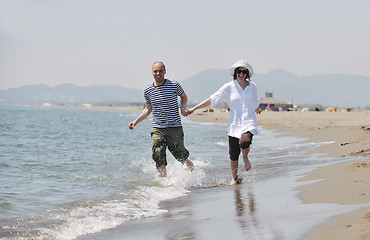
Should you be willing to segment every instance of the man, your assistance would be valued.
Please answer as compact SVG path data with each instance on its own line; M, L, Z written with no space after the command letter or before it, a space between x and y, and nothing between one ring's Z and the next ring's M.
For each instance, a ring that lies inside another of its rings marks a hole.
M155 81L144 90L144 95L146 103L145 108L135 121L129 123L129 129L132 130L140 122L147 118L152 112L152 127L151 131L152 143L152 157L155 162L159 177L167 177L167 172L166 167L167 163L166 156L166 151L167 147L174 157L181 163L185 163L191 172L194 168L193 162L189 159L189 153L184 144L184 137L178 103L178 95L181 99L181 105L180 109L182 115L187 116L188 114L186 108L187 100L187 96L179 83L165 78L166 70L163 62L157 61L152 66L152 74Z

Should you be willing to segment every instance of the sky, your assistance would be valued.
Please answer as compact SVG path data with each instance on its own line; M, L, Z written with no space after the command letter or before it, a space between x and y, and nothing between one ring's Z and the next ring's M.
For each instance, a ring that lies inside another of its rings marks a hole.
M65 83L73 83L79 86L106 85L114 85L131 88L142 89L152 82L151 67L153 62L160 60L166 64L167 78L180 81L209 69L227 69L239 59L246 59L252 66L256 74L262 74L278 69L283 69L299 76L337 73L370 76L370 1L366 0L191 0L138 0L134 1L118 0L0 0L0 89L4 90L25 85L44 84L52 87Z

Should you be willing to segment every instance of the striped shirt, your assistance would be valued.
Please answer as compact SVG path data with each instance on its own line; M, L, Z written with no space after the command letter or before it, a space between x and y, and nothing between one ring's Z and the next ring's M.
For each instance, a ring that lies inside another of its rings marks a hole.
M152 84L145 88L144 93L145 100L147 104L151 104L152 110L152 127L162 128L171 127L177 127L182 126L181 119L179 112L178 100L178 96L182 95L184 91L180 84L178 82L165 79L164 84L160 86L156 86Z

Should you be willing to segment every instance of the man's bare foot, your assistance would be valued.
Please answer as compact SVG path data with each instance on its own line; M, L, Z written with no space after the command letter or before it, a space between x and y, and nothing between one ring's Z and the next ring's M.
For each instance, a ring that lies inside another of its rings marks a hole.
M193 162L189 159L187 159L186 158L185 163L190 171L193 171L194 170L194 166Z
M157 168L158 176L158 177L162 178L163 177L167 177L166 165L165 167L165 165L161 165L161 166Z

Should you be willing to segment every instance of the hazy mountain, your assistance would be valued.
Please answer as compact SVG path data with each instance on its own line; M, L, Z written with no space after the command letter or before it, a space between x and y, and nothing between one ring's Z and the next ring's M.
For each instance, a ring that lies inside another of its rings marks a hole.
M54 87L49 87L45 85L32 85L13 88L6 91L0 91L0 100L5 104L16 104L39 105L44 103L59 104L77 104L88 103L93 104L123 102L143 102L143 90L125 88L118 86L98 86L82 87L69 83L68 84L64 84Z
M188 96L189 100L196 103L201 101L209 97L213 93L218 90L221 86L232 79L227 70L221 69L212 69L201 72L192 77L186 79L180 82L185 91Z
M257 84L258 92L260 98L265 97L265 92L272 91L275 97L297 105L306 104L336 105L342 107L363 107L370 106L370 78L358 75L338 74L315 75L302 77L293 74L284 70L279 69L263 74L255 74L251 79ZM184 88L190 100L197 102L207 98L224 84L233 79L229 74L228 70L207 70L180 82Z
M282 70L274 71L264 75L257 76L254 80L258 84L260 97L266 91L270 91L274 92L274 96L290 102L292 101L296 104L313 103L317 103L325 105L336 105L342 107L355 107L360 106L364 107L370 105L370 96L369 92L370 86L370 78L368 77L358 75L336 74L314 75L302 77L286 74L284 79L279 78L282 74Z
M308 104L319 104L327 106L352 107L365 107L370 106L370 78L358 75L338 74L315 75L300 77L284 70L276 70L263 74L255 74L251 79L257 84L259 97L261 98L265 96L265 92L269 91L273 92L274 97L288 102L292 102L297 105ZM133 102L144 103L143 89L133 89L116 86L100 86L80 87L73 84L64 84L52 88L45 85L33 85L14 88L4 91L0 91L0 103L5 104L17 104L40 105L46 102L53 104L76 104L89 103L94 105L99 104ZM224 84L232 80L227 69L212 69L201 72L194 76L180 82L186 92L191 103L197 103L207 98Z

